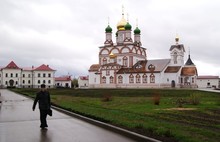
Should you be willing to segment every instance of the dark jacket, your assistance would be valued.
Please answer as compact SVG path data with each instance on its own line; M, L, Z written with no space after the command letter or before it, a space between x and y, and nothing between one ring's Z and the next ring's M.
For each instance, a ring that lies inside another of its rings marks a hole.
M37 103L38 101L39 103L39 109L45 109L43 110L50 109L51 105L50 96L49 92L45 90L46 91L42 91L38 92L33 104L33 110L34 110Z

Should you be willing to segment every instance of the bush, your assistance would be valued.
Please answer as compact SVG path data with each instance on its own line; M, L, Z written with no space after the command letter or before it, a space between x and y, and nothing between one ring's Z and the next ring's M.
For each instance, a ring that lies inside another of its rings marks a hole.
M104 102L107 102L112 101L112 96L108 94L104 94L106 95L103 95L102 99L100 99Z
M190 103L194 105L198 105L200 102L200 95L198 93L194 93L190 95L190 100L189 98Z
M155 105L159 105L160 103L160 94L159 93L154 93L153 96L152 100L153 98L153 102Z

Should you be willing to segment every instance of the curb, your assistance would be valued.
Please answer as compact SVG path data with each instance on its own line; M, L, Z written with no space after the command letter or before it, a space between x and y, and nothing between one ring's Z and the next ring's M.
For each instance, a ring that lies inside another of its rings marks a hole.
M66 114L72 116L76 118L87 122L103 128L110 130L114 132L119 133L123 135L139 142L161 142L163 141L156 140L156 139L141 135L137 133L118 127L99 121L83 116L69 111L63 109L52 105L51 107L56 110Z

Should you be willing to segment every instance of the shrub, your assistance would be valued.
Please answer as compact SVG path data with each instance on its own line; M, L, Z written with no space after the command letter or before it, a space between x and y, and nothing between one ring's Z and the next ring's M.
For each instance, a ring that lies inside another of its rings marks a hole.
M190 95L190 100L189 98L190 103L194 105L198 105L200 102L200 95L198 93L194 93Z
M160 98L161 100L160 95L159 93L155 93L154 92L153 96L152 100L153 98L153 102L155 105L159 105L160 103Z
M105 94L105 96L104 94L101 100L101 101L106 102L112 101L112 96L108 94Z

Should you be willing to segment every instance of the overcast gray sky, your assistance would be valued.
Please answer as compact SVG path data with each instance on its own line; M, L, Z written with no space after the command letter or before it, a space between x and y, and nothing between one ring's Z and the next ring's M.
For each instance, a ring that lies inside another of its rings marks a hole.
M174 39L177 33L180 38L180 43L184 44L186 49L185 62L188 57L189 47L192 61L197 65L198 75L216 75L220 76L220 63L219 59L220 53L220 20L219 16L220 10L220 0L125 0L34 0L0 0L0 66L6 66L10 61L14 61L18 66L23 67L39 66L42 64L48 64L52 68L56 70L56 76L71 74L72 76L87 75L90 65L98 63L99 46L102 46L105 40L105 29L108 24L108 16L110 25L113 29L113 39L115 43L116 24L121 20L122 7L123 4L125 15L129 14L129 22L132 26L133 31L136 26L136 19L138 19L138 24L141 34L142 45L147 49L147 59L170 58L169 47L175 43Z

